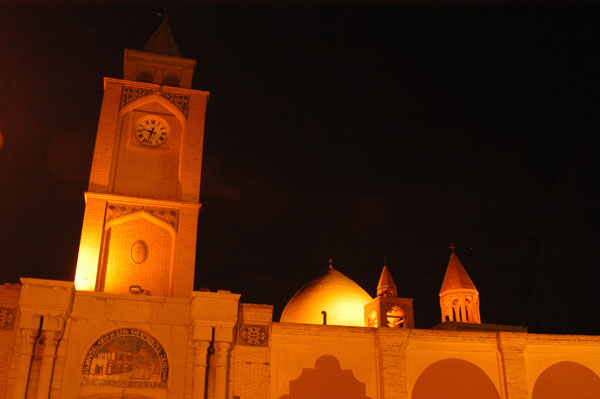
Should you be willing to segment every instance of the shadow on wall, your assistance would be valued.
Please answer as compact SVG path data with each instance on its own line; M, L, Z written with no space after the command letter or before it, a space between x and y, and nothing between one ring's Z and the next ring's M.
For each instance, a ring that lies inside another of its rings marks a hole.
M433 398L456 399L501 399L492 381L482 369L472 363L464 360L451 358L438 361L428 366L418 378L413 389L411 399L429 399Z
M589 399L596 399L600 398L600 378L590 369L578 363L568 361L564 361L555 364L549 367L541 373L536 382L533 390L532 399L559 399L566 398Z
M339 361L333 355L323 355L316 360L314 369L304 369L298 379L289 382L289 394L283 395L278 399L372 399L366 396L366 389L365 384L357 380L354 376L352 370L341 369Z

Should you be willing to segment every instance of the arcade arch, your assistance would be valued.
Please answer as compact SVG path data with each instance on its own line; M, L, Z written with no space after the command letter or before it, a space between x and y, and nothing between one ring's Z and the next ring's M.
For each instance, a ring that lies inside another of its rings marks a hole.
M535 383L532 394L532 399L596 399L600 398L600 377L588 368L578 363L570 361L562 361L547 368L540 374Z
M417 379L412 391L411 399L429 399L433 398L456 399L501 399L492 381L484 371L473 363L461 359L453 358L437 361L426 368Z

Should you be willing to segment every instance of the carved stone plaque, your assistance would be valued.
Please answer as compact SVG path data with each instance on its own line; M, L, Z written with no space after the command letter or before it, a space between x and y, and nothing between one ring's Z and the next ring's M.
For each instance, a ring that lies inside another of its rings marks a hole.
M146 243L142 240L137 240L133 245L131 249L131 260L136 264L141 264L147 259L148 255L148 247Z
M10 308L0 307L0 330L12 330L14 327L16 316L16 308Z
M81 385L105 385L121 387L160 388L166 388L168 375L168 361L164 350L158 341L142 330L131 328L126 328L109 332L98 339L92 346L88 352L83 365Z
M242 324L239 326L238 341L238 345L257 346L268 346L268 333L269 327L264 325L252 325Z

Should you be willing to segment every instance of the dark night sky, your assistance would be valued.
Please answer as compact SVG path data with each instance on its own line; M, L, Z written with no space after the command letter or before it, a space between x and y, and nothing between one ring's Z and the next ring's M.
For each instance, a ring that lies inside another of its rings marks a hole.
M428 328L439 322L438 293L448 259L450 241L479 290L483 322L528 325L533 332L600 333L598 200L598 122L600 53L600 7L592 3L537 5L378 3L305 3L301 6L248 3L244 5L213 2L199 7L184 3L169 9L170 25L183 56L199 60L193 87L212 92L207 112L195 288L226 289L240 293L244 302L274 304L276 320L289 297L305 282L327 268L328 261L373 294L385 258L402 295L415 298L416 327ZM123 48L141 48L160 22L156 7L101 5L83 7L46 5L0 7L0 130L5 140L0 152L1 237L0 242L0 281L17 282L19 276L73 280L87 182L101 101L103 76L122 77Z

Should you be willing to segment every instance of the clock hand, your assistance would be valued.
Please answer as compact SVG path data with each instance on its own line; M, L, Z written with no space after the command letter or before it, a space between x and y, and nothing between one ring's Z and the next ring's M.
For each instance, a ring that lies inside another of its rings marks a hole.
M157 133L154 131L154 127L152 130L149 130L145 128L141 129L148 132L149 132L148 138L150 138L153 134Z

